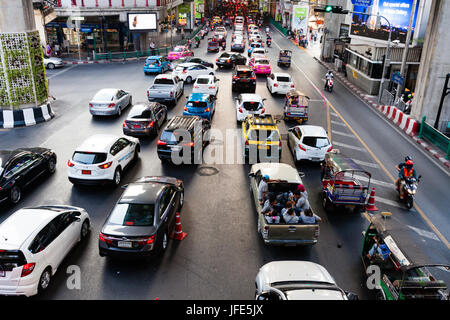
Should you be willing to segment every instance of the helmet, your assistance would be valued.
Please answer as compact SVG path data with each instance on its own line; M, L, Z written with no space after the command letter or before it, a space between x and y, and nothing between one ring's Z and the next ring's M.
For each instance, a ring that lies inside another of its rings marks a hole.
M413 159L409 156L406 156L405 158L405 162L407 162L409 160L413 161L411 160Z
M409 160L405 162L406 167L409 169L411 169L413 166L413 161L411 160Z
M265 180L269 180L270 176L269 178L269 175L264 175L263 178Z

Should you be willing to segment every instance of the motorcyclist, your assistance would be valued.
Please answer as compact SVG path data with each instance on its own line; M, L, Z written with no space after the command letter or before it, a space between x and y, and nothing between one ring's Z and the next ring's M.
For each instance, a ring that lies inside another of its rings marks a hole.
M196 35L194 39L197 49L198 48L200 43L200 38Z
M328 70L327 74L325 76L325 80L326 78L324 89L326 89L328 84L328 80L333 79L334 77L334 76L331 70Z
M404 164L400 163L398 167L399 167L399 177L397 185L397 187L400 193L400 199L403 199L404 196L402 191L402 187L405 182L406 179L413 178L417 179L416 173L413 167L414 164L412 160L406 160Z
M270 47L272 39L271 41L271 39L270 35L267 35L267 39L266 42L267 46L269 46Z

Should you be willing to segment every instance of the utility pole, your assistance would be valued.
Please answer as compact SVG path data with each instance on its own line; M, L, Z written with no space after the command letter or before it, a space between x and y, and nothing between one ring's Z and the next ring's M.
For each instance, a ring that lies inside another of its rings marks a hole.
M412 8L407 35L405 43L405 47L403 53L400 74L403 79L403 83L397 85L397 91L396 96L397 94L397 101L400 97L402 92L404 87L405 87L406 74L406 64L408 55L409 45L411 37L412 31L412 26L414 22L415 10L416 10L417 0L413 0Z
M434 125L434 127L437 131L438 129L438 128L440 117L441 112L444 100L447 95L450 94L450 89L448 86L450 75L450 73L449 72L446 76L445 84L443 90L439 106L438 111Z

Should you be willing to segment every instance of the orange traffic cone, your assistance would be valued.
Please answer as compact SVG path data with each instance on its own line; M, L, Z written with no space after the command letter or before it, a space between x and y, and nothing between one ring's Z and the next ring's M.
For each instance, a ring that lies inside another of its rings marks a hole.
M178 211L176 214L176 223L175 230L170 236L170 238L181 241L182 240L187 236L187 233L183 232L182 229L180 215Z
M375 205L375 188L372 188L372 191L369 198L368 205L366 207L366 211L378 211L378 209Z

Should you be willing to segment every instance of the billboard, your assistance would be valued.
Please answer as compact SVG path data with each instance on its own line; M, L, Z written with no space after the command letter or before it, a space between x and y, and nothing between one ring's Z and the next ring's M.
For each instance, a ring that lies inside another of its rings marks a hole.
M413 0L373 0L373 4L368 6L355 4L353 10L355 12L362 12L364 13L383 16L390 22L392 30L392 40L398 40L402 43L405 43L411 15ZM351 30L351 35L363 36L381 40L388 40L389 30L389 25L386 20L380 17L357 13L353 14ZM417 17L419 2L418 0L412 27L412 34L413 34Z
M128 13L128 29L131 31L156 31L157 29L157 17L156 13L142 13L136 14L132 13Z
M300 33L306 33L307 31L309 12L309 4L301 4L299 5L294 5L293 7L292 26L292 30L299 30Z

